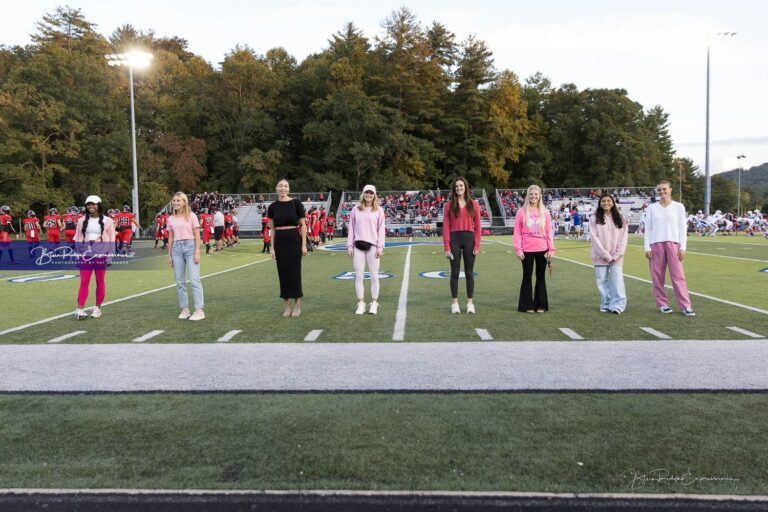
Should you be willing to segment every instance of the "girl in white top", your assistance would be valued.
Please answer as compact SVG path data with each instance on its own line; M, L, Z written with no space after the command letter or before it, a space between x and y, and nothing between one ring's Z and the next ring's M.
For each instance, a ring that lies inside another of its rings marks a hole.
M200 224L196 215L190 210L187 196L182 192L176 192L172 199L173 214L167 219L167 228L169 236L169 247L168 262L173 269L176 282L178 298L181 310L178 318L198 321L205 318L204 309L204 296L200 276ZM190 314L186 284L186 273L188 269L195 308L195 312Z
M364 276L366 262L370 273L371 283L371 301L369 309L370 314L377 314L378 308L380 258L385 245L385 214L380 206L375 187L371 185L365 185L358 207L352 209L350 216L350 225L347 246L348 254L353 260L356 276L355 285L358 301L356 314L361 315L365 313L366 304L364 298Z

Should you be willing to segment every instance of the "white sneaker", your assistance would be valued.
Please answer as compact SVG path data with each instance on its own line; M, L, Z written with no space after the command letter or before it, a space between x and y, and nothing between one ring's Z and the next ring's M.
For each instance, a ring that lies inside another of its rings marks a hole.
M189 320L193 321L197 321L201 320L205 318L205 313L201 310L196 310L189 318Z
M369 308L369 314L376 315L377 313L378 306L378 302L371 302Z
M468 303L466 309L467 314L475 314L475 308L473 303Z
M365 313L366 307L365 303L363 302L358 302L357 307L355 313L357 315L362 315Z
M185 309L182 309L180 314L179 314L178 318L184 320L189 319L191 315L190 310L187 308L183 308Z
M75 318L78 320L83 320L88 318L88 314L82 309L76 309L75 314Z
M100 308L97 306L96 306L92 309L90 317L91 316L93 318L98 318L102 316L102 312Z
M454 314L459 314L461 313L459 304L457 303L452 303L451 308L451 313Z

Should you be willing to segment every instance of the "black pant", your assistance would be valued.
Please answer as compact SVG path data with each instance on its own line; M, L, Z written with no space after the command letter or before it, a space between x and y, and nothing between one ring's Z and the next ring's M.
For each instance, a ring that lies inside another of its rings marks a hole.
M548 302L546 286L546 272L547 268L546 251L539 252L525 252L522 262L523 272L523 276L520 291L518 307L518 311L525 312L531 310L539 309L548 310ZM532 276L535 262L536 270L536 279L535 290L532 286Z
M474 279L473 270L475 259L473 252L474 246L474 232L468 231L450 232L450 247L454 257L450 264L451 268L450 286L452 298L458 298L458 286L460 271L460 266L462 255L464 259L464 269L466 280L467 295L468 299L472 299L474 290Z
M275 230L273 241L274 241L275 252L278 274L280 285L280 297L283 299L294 299L302 297L301 263L302 258L301 247L301 236L298 229L289 229L285 230Z

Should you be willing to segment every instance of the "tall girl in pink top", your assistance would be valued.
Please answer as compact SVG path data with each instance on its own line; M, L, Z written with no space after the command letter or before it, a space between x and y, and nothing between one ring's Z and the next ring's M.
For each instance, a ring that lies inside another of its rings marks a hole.
M173 269L181 311L178 317L179 319L197 321L204 319L204 296L200 276L200 248L201 244L200 231L200 224L198 218L190 209L187 196L182 192L176 192L172 199L173 214L167 218L168 244L169 249L168 258L169 264ZM194 313L190 314L186 282L186 274L188 270L191 285L195 309Z
M597 286L601 296L600 312L611 312L619 315L626 309L627 300L623 276L623 257L628 243L628 222L622 217L611 194L602 194L599 200L599 206L594 215L590 217L589 228L592 244L591 257L595 269Z
M460 307L458 301L458 286L461 261L463 256L466 282L467 302L467 314L475 314L475 308L473 303L474 285L474 274L473 270L476 256L480 251L481 237L480 206L478 202L471 199L469 185L466 179L460 177L455 180L452 186L452 195L450 200L445 203L443 211L443 240L445 255L450 261L451 270L450 287L452 297L451 314L460 314Z
M518 311L543 313L549 309L545 278L547 265L555 253L551 224L551 216L548 210L543 205L541 188L536 185L531 185L527 191L524 206L518 210L515 220L515 224L513 240L515 253L522 263L523 275L519 296ZM535 262L536 277L535 290L532 285L532 276Z
M116 236L115 226L113 220L104 214L101 200L98 196L92 195L86 198L86 214L77 221L75 236L77 252L97 254L110 254L114 249L114 244ZM80 274L80 284L77 300L78 304L74 317L79 320L87 319L88 315L84 309L88 296L91 276L96 275L96 304L91 313L91 318L99 318L102 314L100 307L106 295L106 285L105 278L108 260L107 256L98 256L80 260L79 264Z
M361 315L365 313L366 304L364 298L364 278L365 266L367 262L371 280L371 301L369 309L370 314L376 315L378 310L379 278L380 259L385 245L385 214L380 206L375 187L371 185L366 185L363 190L359 205L351 210L350 217L349 236L347 242L347 251L353 262L356 275L355 286L358 302L356 314Z

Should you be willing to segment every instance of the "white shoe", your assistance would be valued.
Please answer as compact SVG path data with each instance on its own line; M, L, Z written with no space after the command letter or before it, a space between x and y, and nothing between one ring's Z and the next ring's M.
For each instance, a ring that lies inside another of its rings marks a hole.
M365 312L366 306L364 302L358 302L357 307L355 313L357 315L363 315Z
M83 320L88 318L88 314L82 309L76 309L75 314L75 318L78 320Z
M189 320L194 321L198 321L204 319L205 317L203 310L196 310L189 318Z
M100 307L96 306L92 309L90 317L91 316L93 318L97 318L101 317L102 313Z
M454 314L459 314L461 313L459 304L457 303L452 303L451 308L451 313Z
M466 309L467 314L475 314L475 308L473 303L468 303Z
M369 314L376 315L377 313L378 306L378 302L371 302L369 308Z
M190 310L187 308L183 308L185 309L182 309L180 314L179 314L178 318L184 320L189 319L191 315Z

